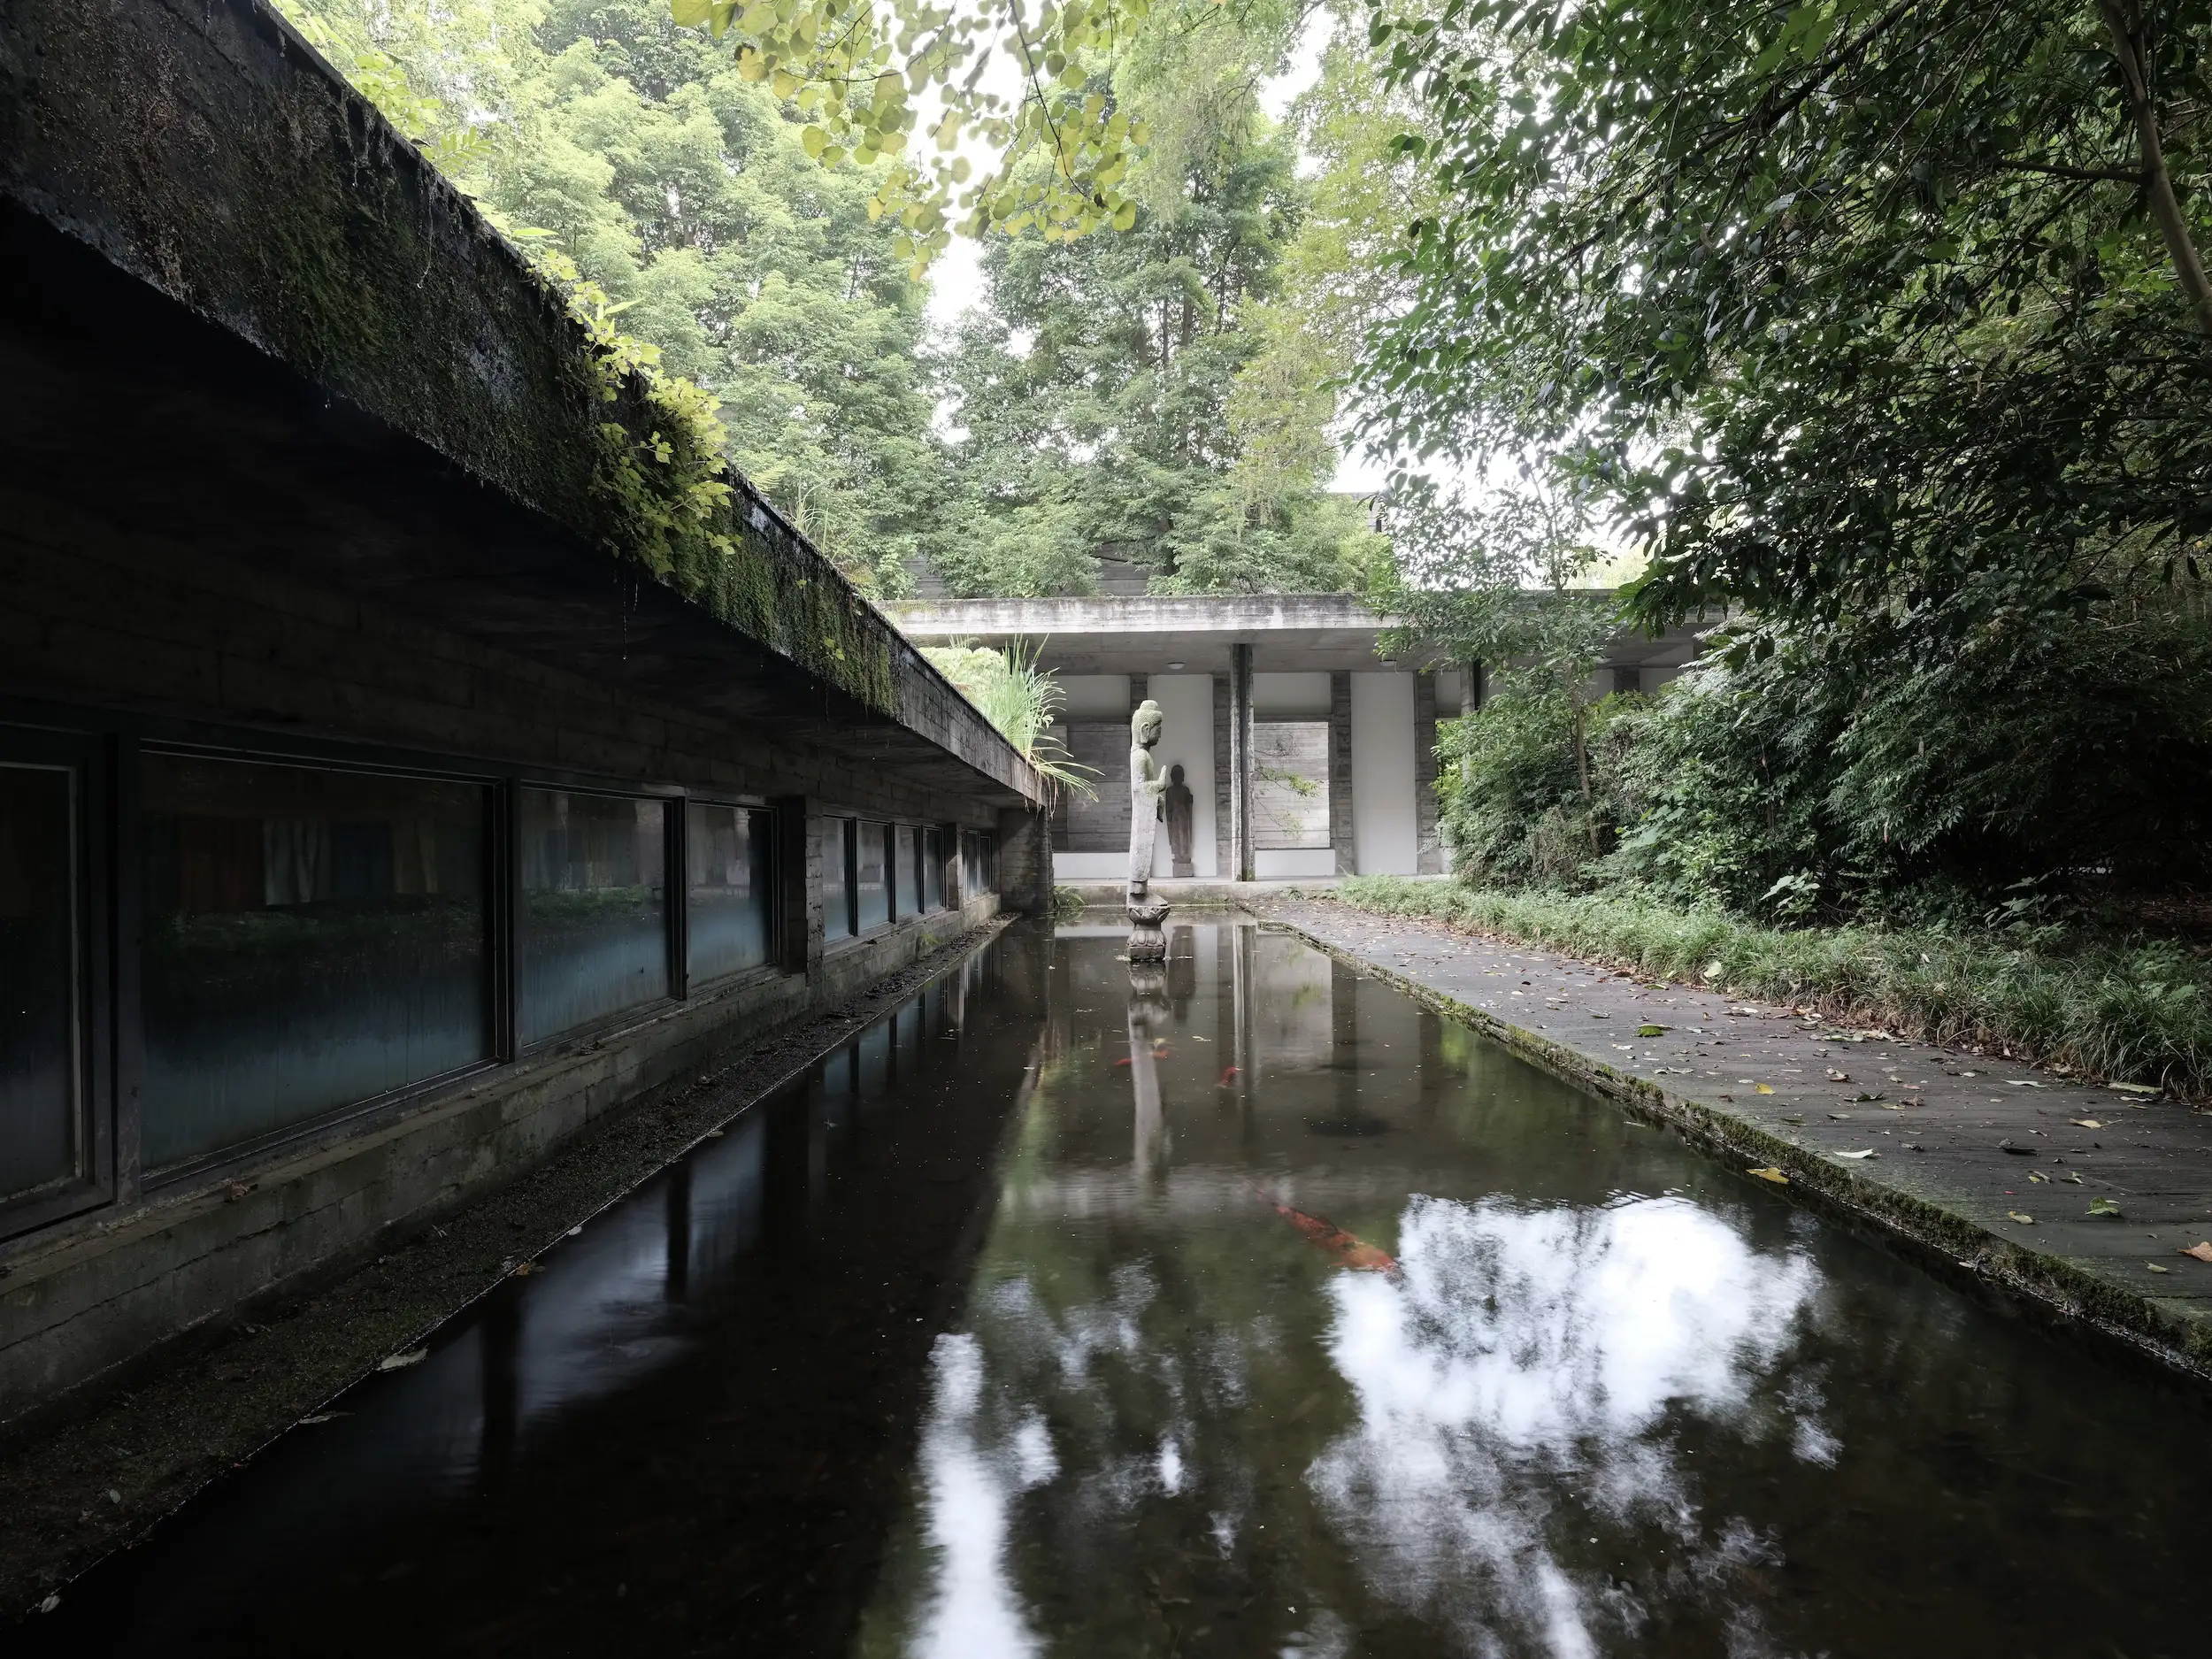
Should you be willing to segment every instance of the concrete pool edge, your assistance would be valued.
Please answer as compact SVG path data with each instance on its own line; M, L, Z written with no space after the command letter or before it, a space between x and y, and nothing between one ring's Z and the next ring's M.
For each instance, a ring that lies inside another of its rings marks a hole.
M1263 900L1240 905L1247 913L1462 1023L1547 1070L1655 1123L1671 1127L1709 1156L1782 1171L1789 1190L1843 1211L1925 1253L1933 1265L1961 1268L2070 1325L2094 1332L2200 1384L2212 1382L2212 1310L2145 1294L2078 1261L2002 1236L1966 1213L1829 1159L1827 1153L1790 1140L1729 1107L1625 1072L1603 1055L1500 1017L1314 929L1293 910ZM1517 951L1575 961L1548 948L1516 942ZM1405 918L1372 917L1396 926Z
M722 1125L744 1114L935 980L961 967L1020 918L1002 913L969 928L909 964L854 990L848 1002L770 1025L695 1070L624 1103L499 1186L479 1190L377 1257L270 1309L205 1326L137 1363L116 1386L58 1401L11 1424L0 1440L0 1487L11 1496L0 1530L0 1630L116 1549L128 1548L229 1468L240 1465L375 1369L385 1356L413 1347L580 1224L630 1194Z

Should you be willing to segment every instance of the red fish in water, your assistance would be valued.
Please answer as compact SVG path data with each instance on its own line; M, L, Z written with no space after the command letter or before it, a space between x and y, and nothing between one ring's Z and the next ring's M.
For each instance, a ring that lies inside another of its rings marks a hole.
M1400 1265L1386 1251L1352 1234L1323 1217L1310 1215L1275 1201L1256 1187L1254 1191L1317 1247L1334 1256L1340 1264L1353 1271L1382 1272L1394 1279L1401 1275Z
M1240 1073L1240 1068L1234 1065L1229 1065L1222 1073L1217 1087L1227 1087Z
M1132 1057L1125 1056L1115 1059L1111 1064L1115 1067L1129 1066L1132 1063Z

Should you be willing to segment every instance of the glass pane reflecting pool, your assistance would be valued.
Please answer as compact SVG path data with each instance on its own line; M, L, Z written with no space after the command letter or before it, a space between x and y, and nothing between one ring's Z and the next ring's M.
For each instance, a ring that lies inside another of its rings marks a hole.
M520 1034L525 1043L547 1039L669 995L664 802L526 787L518 791L521 903L518 931Z
M86 1581L29 1631L57 1652L824 1653L857 1659L1014 1655L2177 1655L2203 1651L2192 1578L2212 1471L2200 1397L1957 1289L1282 936L1231 926L1175 926L1167 972L1134 996L1118 930L1017 931L728 1128L434 1335L422 1365L371 1379Z
M488 1058L492 1039L485 868L488 790L481 785L151 752L143 757L143 1163L154 1170L222 1149Z

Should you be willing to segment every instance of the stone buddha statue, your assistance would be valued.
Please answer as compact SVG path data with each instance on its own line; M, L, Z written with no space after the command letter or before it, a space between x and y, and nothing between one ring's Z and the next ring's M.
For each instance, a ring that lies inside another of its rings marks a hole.
M1185 782L1185 768L1179 763L1170 769L1169 783L1163 798L1173 877L1186 879L1195 875L1193 856L1193 794Z
M1167 949L1161 927L1168 908L1151 900L1148 892L1163 796L1170 787L1153 753L1162 734L1163 713L1157 703L1147 698L1132 715L1132 748L1130 755L1131 840L1126 901L1131 929L1128 953L1132 964L1164 962Z

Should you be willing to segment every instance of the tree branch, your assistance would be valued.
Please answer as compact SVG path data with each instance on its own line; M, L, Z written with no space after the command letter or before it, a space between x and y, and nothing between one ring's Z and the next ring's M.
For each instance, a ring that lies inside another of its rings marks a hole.
M2034 173L2078 180L2121 182L2140 187L2147 181L2147 174L2142 170L2111 169L2089 169L2012 160L2001 159L1993 164L1998 170Z
M2134 34L2118 0L2101 0L2101 6L2137 127L2144 167L2144 185L2151 211L2164 237L2179 280L2193 305L2200 329L2212 336L2212 288L2191 237L2162 156L2157 117L2149 95L2145 69Z

